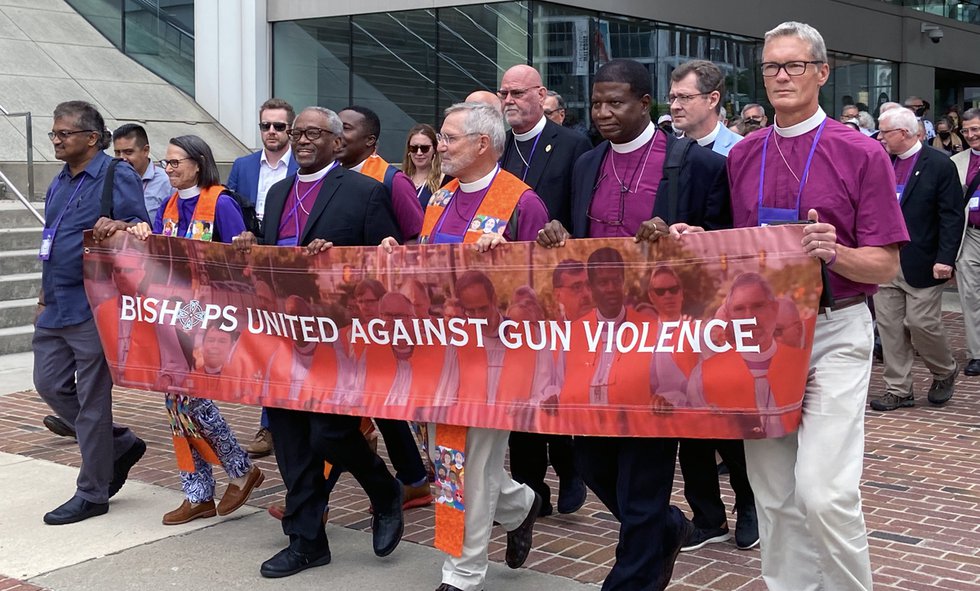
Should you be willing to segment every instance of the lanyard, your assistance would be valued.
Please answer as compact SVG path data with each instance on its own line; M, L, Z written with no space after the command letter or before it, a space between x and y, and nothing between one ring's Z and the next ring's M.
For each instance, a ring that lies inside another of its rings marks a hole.
M820 138L827 121L826 117L819 127L813 141L801 178L796 200L796 211L799 212L801 202L801 198L804 187L808 179L809 170ZM760 211L763 206L765 170L769 140L774 132L774 128L770 128L763 145L759 176L758 205Z
M529 171L531 162L535 153L539 140L543 134L543 130L536 136L527 160L523 160L523 155L520 151L519 145L515 135L514 141L515 149L522 161L526 165L522 175L521 180L524 181Z
M448 213L451 207L453 207L459 189L454 193L450 201L446 206L432 234L434 238L438 235L442 234L441 230L443 226ZM481 205L500 170L499 165L494 174L494 175L481 198L480 204L478 204L475 212L478 212ZM467 222L467 223L463 231L459 236L464 236L469 229L469 225L472 221L472 219ZM438 243L439 241L433 242Z
M290 212L284 217L280 223L280 234L282 229L289 220L293 217L296 230L296 239L300 237L301 231L299 224L298 208L304 204L304 200L316 189L321 186L326 176L326 174L318 180L300 196L298 190L299 179L297 179L293 186L296 201ZM333 163L328 171L333 168Z
M912 175L917 164L917 162L922 153L921 148L916 154L904 178L901 183L898 183L898 186L902 187L906 186ZM895 164L895 168L897 168L898 164L902 162L901 159L896 159Z
M53 235L57 230L61 223L69 207L73 202L84 182L85 178L83 176L80 180L74 191L69 198L64 207L50 228L52 231L52 241L53 239Z

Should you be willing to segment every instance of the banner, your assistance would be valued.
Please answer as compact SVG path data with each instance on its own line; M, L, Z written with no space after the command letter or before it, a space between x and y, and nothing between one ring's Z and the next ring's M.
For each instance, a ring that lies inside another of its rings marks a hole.
M166 391L246 404L497 429L561 434L745 439L783 436L798 427L821 286L819 264L801 250L802 227L790 225L704 233L636 245L632 239L570 240L564 248L546 249L532 243L511 243L481 254L471 245L420 245L397 247L389 254L379 247L335 248L311 257L303 248L256 247L246 255L227 245L156 236L143 241L122 233L100 243L85 238L85 286L115 383L130 388Z

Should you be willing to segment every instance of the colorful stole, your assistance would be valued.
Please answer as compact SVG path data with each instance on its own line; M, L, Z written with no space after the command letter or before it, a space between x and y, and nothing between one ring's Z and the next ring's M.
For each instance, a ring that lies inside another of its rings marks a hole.
M519 199L530 187L514 175L501 169L497 174L484 197L463 237L463 243L474 243L486 233L498 233L503 234L516 209ZM425 211L423 226L419 239L419 244L429 243L430 237L459 187L459 181L454 179L433 194Z
M360 170L360 173L376 180L381 183L385 183L385 177L390 164L376 153L374 153L365 160Z
M215 212L218 198L225 189L224 185L216 185L202 190L191 219L188 224L187 230L183 238L207 241L211 241L214 232ZM179 217L179 195L175 192L171 197L166 206L163 217L162 235L172 237L178 237Z

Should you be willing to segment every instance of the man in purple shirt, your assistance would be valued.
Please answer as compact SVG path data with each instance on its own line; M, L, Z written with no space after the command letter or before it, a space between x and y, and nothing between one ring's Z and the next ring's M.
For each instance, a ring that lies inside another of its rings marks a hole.
M958 289L962 306L969 358L963 373L968 376L980 376L980 109L974 108L963 113L961 131L970 148L955 155L952 159L958 170L960 181L964 188L967 207L967 225L962 243L961 251L956 263Z

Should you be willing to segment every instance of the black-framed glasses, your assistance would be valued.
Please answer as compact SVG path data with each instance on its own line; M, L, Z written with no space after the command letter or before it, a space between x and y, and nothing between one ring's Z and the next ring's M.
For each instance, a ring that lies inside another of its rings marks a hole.
M176 159L163 159L158 162L158 165L165 170L168 166L175 170L180 166L180 162L187 160L194 160L191 158L180 158Z
M262 132L266 132L270 130L270 128L274 129L277 132L284 132L287 128L287 124L284 122L260 122L259 127Z
M292 141L298 141L305 135L306 138L311 141L315 141L325 134L332 134L331 131L316 127L309 127L304 129L299 129L295 128L289 129L286 133Z
M762 121L761 117L756 118L754 117L751 117L743 119L743 123L750 123L754 124L761 125Z
M516 100L520 100L524 95L530 91L541 87L541 85L536 85L530 87L518 89L499 89L496 94L501 100L505 100L509 96Z
M709 93L683 94L668 94L666 98L667 105L670 105L677 101L681 104L686 104L696 98L706 96L708 96L712 93L708 92Z
M68 131L68 130L51 131L46 134L52 142L56 137L63 141L67 140L71 135L82 133L96 133L96 130L85 129L81 130Z
M414 154L416 153L427 154L432 147L431 145L423 144L415 145L417 144L413 144L408 146L408 151Z
M674 285L669 287L655 287L650 290L656 295L661 297L668 294L675 295L679 293L682 288L678 285Z
M607 225L608 226L623 226L625 211L625 197L629 191L619 190L618 217L614 220L610 220L596 217L592 215L591 211L596 203L594 199L587 210L587 216L590 221ZM594 195L600 186L607 177L605 174L602 174L593 188Z
M454 143L459 139L463 137L475 135L483 135L475 132L473 133L467 133L463 134L453 135L438 133L436 134L437 142L440 143L444 143L448 145L452 145Z
M566 110L561 108L558 108L554 109L544 109L543 114L547 117L549 117L554 114L558 112L564 111Z
M761 65L761 72L764 77L774 77L778 76L780 70L784 70L789 76L794 77L803 75L806 71L808 65L819 65L825 63L823 60L811 60L809 61L798 60L781 63L775 62L763 62Z

